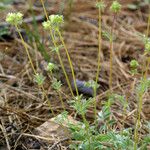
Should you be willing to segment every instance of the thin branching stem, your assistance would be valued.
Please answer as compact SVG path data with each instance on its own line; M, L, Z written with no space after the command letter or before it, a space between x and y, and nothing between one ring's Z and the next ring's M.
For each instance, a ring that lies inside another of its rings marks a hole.
M27 55L32 68L34 72L35 75L36 73L36 71L33 64L31 57L29 53L29 51L25 42L21 34L18 26L17 25L15 26L20 37L23 45L25 49Z
M58 93L60 101L64 111L66 110L65 107L62 97L61 92L60 91L56 92Z
M47 21L48 19L48 15L43 1L44 0L40 0L45 14Z
M143 94L139 94L141 95L138 95L138 100L139 98L138 105L137 118L134 134L134 150L137 150L138 141L139 137L138 131L140 127L141 114L142 110L143 100ZM147 57L147 61L146 70L144 76L144 80L147 80L147 76L150 63L150 57ZM147 28L147 33L146 34L147 38L148 38L150 27L150 8L149 10L149 14Z
M76 92L77 96L79 96L77 85L76 83L76 79L73 67L71 59L66 45L63 38L59 29L58 28L57 32L63 45L66 52L69 63L71 70L73 78L74 85Z
M148 20L147 29L146 36L148 37L149 36L150 24L150 6L149 9L149 13Z
M65 107L61 93L61 92L60 88L58 91L57 89L57 93L59 97L61 103L64 111L65 111ZM51 69L49 78L52 80L52 78L54 78L52 70Z
M145 80L147 77L148 71L150 63L150 57L149 57L145 60L147 60L146 70L144 76ZM149 14L147 28L146 36L148 39L150 27L150 7L149 9Z
M110 66L109 79L109 84L110 94L112 91L112 77L113 63L113 36L114 28L116 19L116 15L118 14L114 14L113 19L111 30L110 43Z
M68 85L71 93L74 98L74 95L70 82L67 74L65 68L61 57L59 52L58 50L57 54L60 64L66 79ZM57 47L57 45L55 41L54 37L51 30L50 29L50 33L55 47Z
M86 138L88 138L89 146L89 150L91 150L91 145L90 147L91 139L91 138L89 134L89 124L86 118L85 113L80 114L82 115L82 118L85 125L86 133L88 137Z
M55 116L55 114L52 108L52 107L51 103L49 99L43 86L42 84L41 88L44 95L47 101L49 107L51 111L53 116Z
M139 138L138 131L140 127L140 123L142 108L143 98L143 94L140 94L138 97L139 100L138 103L137 117L137 120L134 133L134 150L137 150L138 140Z
M99 7L98 11L99 17L98 16L99 20L98 18L99 22L98 20L99 24L98 41L98 60L97 64L98 63L97 67L96 78L96 82L95 80L96 84L97 85L99 77L100 69L101 66L100 61L101 47L101 38L102 40L101 33L102 32L101 25L101 21L102 17L101 14L101 10ZM96 90L98 89L94 88L94 100L95 98L94 103L94 110L95 118L96 120L97 112L97 108L96 110L97 105L96 98Z
M70 82L67 74L65 68L61 57L59 52L57 52L57 55L62 69L66 79L68 86L73 97L74 97L74 95ZM53 34L51 29L49 32L50 34L51 39L52 37L52 41L53 43L55 48L57 48L58 47ZM41 0L42 6L43 7L46 18L48 21L48 15L44 4L43 0Z
M20 37L23 45L25 49L30 63L35 75L37 74L37 73L34 67L31 56L30 57L29 51L25 42L21 34L18 26L17 25L15 26ZM44 88L43 85L41 87L43 95L44 95L48 103L50 109L53 115L53 117L54 115L55 117L54 112L52 108L51 104L48 98Z

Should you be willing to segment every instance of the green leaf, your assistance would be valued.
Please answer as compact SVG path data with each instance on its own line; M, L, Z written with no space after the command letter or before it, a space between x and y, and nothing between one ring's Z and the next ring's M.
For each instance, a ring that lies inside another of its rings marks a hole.
M111 136L106 134L101 134L97 136L96 135L96 140L98 140L100 142L109 142L111 140Z

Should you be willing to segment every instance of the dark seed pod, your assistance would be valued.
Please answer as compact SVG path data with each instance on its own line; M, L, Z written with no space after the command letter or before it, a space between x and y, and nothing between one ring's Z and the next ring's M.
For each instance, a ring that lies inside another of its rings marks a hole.
M76 78L76 83L78 90L79 93L85 95L93 97L94 95L94 93L93 88L85 86L84 83L85 85L85 81L81 81L77 79ZM74 92L76 91L75 88L73 80L71 84L71 85Z

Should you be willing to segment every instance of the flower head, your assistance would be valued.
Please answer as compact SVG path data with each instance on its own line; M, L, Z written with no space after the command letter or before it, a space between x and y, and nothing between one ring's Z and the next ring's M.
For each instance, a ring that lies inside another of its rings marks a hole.
M50 15L48 21L43 22L42 24L44 28L44 29L48 30L49 29L55 29L53 30L59 29L59 28L64 21L63 16L61 15Z
M88 108L90 107L93 102L93 99L92 98L86 99L83 98L81 94L80 96L75 97L74 99L69 102L70 104L71 102L71 107L72 107L76 110L78 114L82 115L86 113Z
M34 76L34 80L39 86L43 85L45 78L42 74L38 74L38 73Z
M49 62L47 66L47 71L50 71L51 72L57 68L57 66L53 63Z
M104 2L102 0L101 2L97 2L96 5L96 7L103 11L106 6Z
M63 16L61 15L50 15L49 18L51 25L52 28L54 29L58 29L64 21Z
M137 68L139 65L139 63L135 60L131 60L130 65L131 68Z
M23 20L23 14L19 12L15 13L8 13L6 17L6 22L11 23L9 24L15 25L22 24Z
M63 16L61 15L51 15L50 14L49 19L52 24L56 24L59 25L63 23L64 21Z
M56 47L48 47L53 50L51 51L53 52L59 53L59 51L63 46L64 45L60 45Z
M133 75L137 74L138 71L137 70L138 65L139 67L139 63L135 60L131 60L130 64L131 70L131 74Z
M86 81L84 85L88 87L90 87L94 89L97 89L99 87L99 83L98 85L95 81L91 80L87 82Z
M149 53L150 51L150 41L148 41L145 45L145 51Z
M48 19L48 21L44 21L42 24L45 30L49 30L51 27L51 23Z
M113 1L113 2L110 8L112 12L117 13L121 10L121 4L117 1Z
M65 122L66 122L70 121L68 119L68 113L69 112L65 111L63 112L57 116L56 116L54 120L57 122L55 123L61 124Z
M61 86L62 86L61 81L57 81L57 79L55 77L52 82L52 88L57 91L60 90Z

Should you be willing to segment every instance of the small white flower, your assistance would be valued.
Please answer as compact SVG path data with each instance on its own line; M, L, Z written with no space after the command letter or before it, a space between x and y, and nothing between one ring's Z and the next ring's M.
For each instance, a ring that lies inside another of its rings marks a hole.
M6 17L6 22L11 23L9 24L15 25L22 24L23 20L23 14L19 12L15 13L8 13Z
M49 30L51 27L51 22L49 20L42 23L42 24L45 30Z
M49 19L52 24L56 24L59 25L63 23L64 21L63 16L61 15L51 15L50 14Z
M113 1L113 2L110 8L112 12L117 13L121 10L121 4L117 1Z
M50 72L57 68L57 66L53 63L49 62L47 66L47 71L51 71Z

